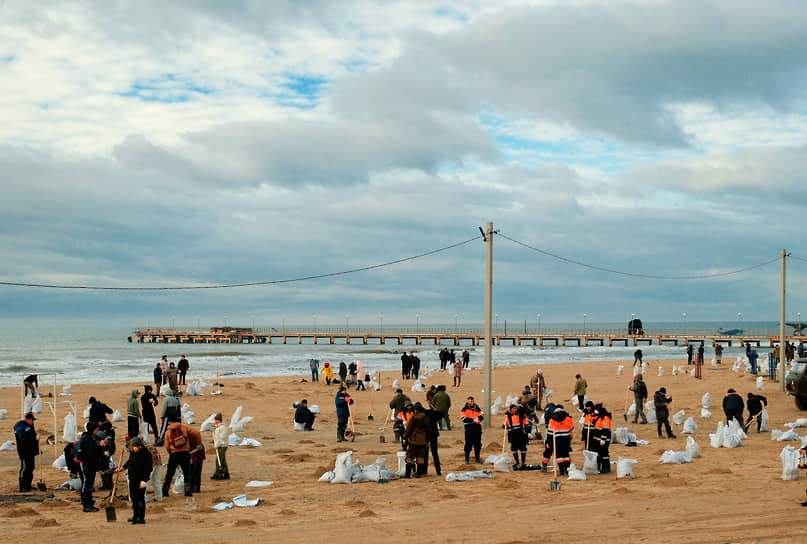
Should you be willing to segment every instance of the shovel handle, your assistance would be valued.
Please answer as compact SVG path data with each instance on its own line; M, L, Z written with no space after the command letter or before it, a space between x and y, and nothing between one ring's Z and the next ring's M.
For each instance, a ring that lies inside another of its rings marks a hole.
M125 449L126 448L122 448L121 451L117 468L120 469L116 472L113 484L113 488L110 497L109 506L111 506L114 499L120 474L122 460Z

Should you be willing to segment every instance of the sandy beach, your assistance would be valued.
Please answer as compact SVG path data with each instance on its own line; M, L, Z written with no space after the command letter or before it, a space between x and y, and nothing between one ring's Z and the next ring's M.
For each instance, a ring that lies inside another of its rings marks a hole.
M532 472L495 473L495 478L470 482L445 482L445 473L479 468L464 465L462 446L464 436L458 413L469 394L481 401L483 377L477 370L467 373L460 388L451 387L451 375L437 373L431 383L447 385L452 401L452 431L442 431L439 439L443 478L431 471L427 478L346 485L321 484L316 479L332 467L337 454L349 449L365 465L382 455L391 469L397 467L391 424L386 428L386 444L379 441L396 372L382 373L383 390L374 394L374 421L368 421L372 392L352 392L357 436L354 443L336 443L334 397L337 387L300 381L305 376L227 380L220 396L183 397L196 414L197 426L211 413L222 412L227 423L237 406L243 406L243 415L255 417L241 436L260 440L262 447L231 447L227 453L232 480L212 481L215 454L210 433L205 433L208 453L197 510L186 510L184 497L172 495L160 503L148 502L145 527L132 526L124 520L132 514L128 503L118 503L118 522L107 522L103 512L82 513L77 492L55 490L69 475L52 468L53 447L46 447L36 463L45 463L43 476L53 500L17 504L6 496L17 495L17 452L0 452L0 513L4 536L14 539L86 538L90 541L129 542L149 537L177 542L234 542L238 541L321 542L337 537L357 542L388 542L411 538L453 542L529 542L550 537L555 543L592 539L602 542L804 542L805 473L799 481L782 481L779 453L786 443L771 441L769 433L757 434L753 426L742 449L710 448L708 435L723 417L720 403L729 386L743 394L756 390L753 377L735 374L725 363L718 371L705 367L702 381L687 375L671 376L671 364L686 364L686 360L661 362L666 376L658 377L657 364L651 360L645 376L650 394L663 385L673 398L670 414L682 409L699 424L694 436L704 456L685 465L664 465L657 462L664 450L684 450L686 441L680 425L672 425L678 439L657 439L655 424L641 425L625 424L626 390L632 379L630 361L626 362L624 376L617 376L617 362L544 365L544 375L556 401L570 399L576 372L587 378L589 397L611 409L615 428L624 425L650 444L633 448L614 443L610 456L638 459L633 480L617 479L615 474L589 476L588 481L563 481L560 491L550 491L551 474ZM125 402L133 386L141 389L146 380L138 384L73 384L72 396L82 411L90 395L125 413ZM768 398L771 430L805 415L766 377L764 395ZM518 394L538 367L498 368L494 370L494 395ZM313 432L294 432L292 402L304 398L322 408ZM13 439L12 427L19 418L20 388L0 388L0 407L10 410L0 440ZM493 428L483 430L483 456L502 451L501 416L493 416ZM241 494L262 499L258 507L215 512L210 506ZM54 433L47 405L36 425L41 437ZM706 391L712 395L712 419L700 418L701 398ZM582 447L576 426L572 461L582 468ZM527 463L539 463L543 445L530 443ZM257 489L244 488L249 480L272 480L273 487ZM404 386L412 401L425 401L425 393L412 393ZM119 448L126 423L117 423ZM95 492L98 500L108 493Z

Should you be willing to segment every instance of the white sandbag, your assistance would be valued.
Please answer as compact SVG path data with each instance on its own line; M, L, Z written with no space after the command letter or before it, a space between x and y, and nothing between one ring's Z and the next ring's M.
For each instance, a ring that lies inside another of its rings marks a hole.
M787 441L796 441L801 440L799 436L796 432L791 429L783 432L775 429L771 433L772 439L780 442Z
M695 441L693 437L689 436L686 443L686 451L691 458L697 458L701 457L700 447Z
M8 410L6 409L0 409L0 420L8 419L7 418L8 414Z
M509 407L513 404L519 405L519 397L508 393L505 403L505 406Z
M711 367L713 368L717 368L718 365L717 362L716 358L712 358L711 361Z
M452 472L446 475L445 480L448 482L462 482L473 481L479 478L493 478L494 476L491 470L476 470L478 471Z
M72 385L68 384L62 387L62 392L58 395L63 396L71 396L71 386Z
M658 461L663 464L676 464L691 463L692 459L690 455L685 451L678 451L668 450L663 453Z
M185 490L184 480L184 476L181 470L179 470L173 484L172 491L175 495L180 495L184 494Z
M747 435L744 433L736 419L732 418L729 423L724 432L724 438L723 447L732 448L744 446L743 439L747 439Z
M698 427L693 418L689 416L685 421L683 425L682 434L694 434Z
M71 443L75 442L76 438L77 430L77 423L74 414L69 413L64 417L63 435L62 440L65 442Z
M116 422L120 422L124 421L121 411L116 409L113 414L111 421Z
M320 408L318 405L314 404L315 405L311 405L310 409L311 413L316 414L320 414L321 412Z
M231 429L236 432L245 432L245 425L253 421L255 419L251 416L245 416L238 421L236 425L230 425Z
M38 398L33 402L31 411L36 414L42 413L43 403L41 395L36 397Z
M334 470L334 477L330 483L335 484L351 484L353 475L358 469L358 461L353 462L351 459L352 451L347 451L337 455Z
M83 418L85 419L89 418L90 414L90 409L91 407L89 405L84 409L83 414Z
M624 372L624 365L619 364L617 370L617 376L622 376Z
M622 427L618 427L614 433L614 442L622 444L628 444L628 431L627 427Z
M629 416L635 416L636 414L636 406L635 402L633 402L628 409L626 415Z
M758 376L756 379L756 389L761 391L764 390L764 380L762 376Z
M619 457L616 462L617 468L617 478L629 478L633 479L635 477L633 471L632 466L640 461L633 459L626 459Z
M494 403L500 406L504 406L504 402L501 396L497 396L495 400L494 399Z
M231 446L238 446L241 439L240 438L237 434L233 433L231 433L228 438L228 445Z
M761 413L760 413L758 417L760 421L760 425L759 432L768 432L768 427L767 422L768 424L769 416L767 410L763 409Z
M567 475L567 480L576 481L584 481L587 479L586 474L588 473L584 470L580 470L576 468L575 464L571 464L568 468Z
M494 466L494 471L499 472L509 472L509 466L512 462L511 456L505 453L498 456L496 460L493 464Z
M628 431L627 436L628 443L638 443L636 434L629 432Z
M332 471L328 471L324 473L323 473L318 480L319 483L330 483L333 479L335 475L336 474Z
M796 422L786 423L784 425L785 427L794 428L798 428L807 427L807 418L800 418L795 421Z
M719 448L723 446L724 434L724 425L722 421L719 421L715 433L709 433L710 441L710 446L713 448Z
M545 401L549 401L552 397L553 395L553 391L552 389L544 388L543 393L543 394Z
M187 411L189 412L183 412L182 415L183 420L186 424L191 425L195 424L195 413L191 411Z
M64 482L55 488L57 489L66 490L76 490L76 491L81 489L82 483L80 478L76 478Z
M243 438L238 444L238 446L248 446L259 447L263 445L262 443L255 439L251 438Z
M305 423L297 422L295 421L293 424L293 430L296 431L305 431Z
M597 452L586 450L583 451L584 459L583 471L587 474L599 474L599 469L597 465Z
M791 446L786 446L780 453L780 458L782 462L782 480L799 480L799 470L798 466L799 462L799 455L797 450Z
M52 464L52 467L58 470L67 470L67 466L64 454L62 454L54 460Z
M411 387L411 391L414 392L425 392L425 387L420 380L416 380L414 384Z
M142 422L140 425L140 433L139 435L142 440L147 443L151 443L151 437L149 431L149 424L146 422Z
M643 375L647 373L647 369L648 367L647 362L643 362L641 365L641 370Z
M633 368L633 377L635 380L636 376L640 373L640 368L634 365Z
M23 406L23 412L25 413L32 412L33 408L33 399L31 394L29 394L25 396ZM89 416L89 413L86 415Z
M646 410L646 414L647 422L650 423L657 423L657 416L656 412L654 408L650 408Z
M491 408L491 414L493 415L497 415L500 413L500 409L499 405L494 404Z
M240 419L242 414L242 406L239 405L234 412L231 418L231 422L229 426L231 430L234 430Z
M0 451L11 451L15 450L13 441L9 440L0 445Z
M160 388L160 395L162 396L166 396L170 392L172 396L173 396L175 392L173 391L168 383L164 383Z
M233 503L229 502L221 502L216 504L211 507L213 510L220 511L232 509L234 507Z
M672 372L671 372L673 376L677 376L679 374L678 367L675 365L673 365L672 368Z
M672 418L673 423L679 425L683 424L685 412L684 410L680 410L674 414Z
M712 414L710 411L705 408L701 408L701 418L711 418Z
M664 367L660 366L658 368L658 376L661 377L665 375Z
M204 420L200 427L200 431L205 432L211 432L214 430L215 416L216 414L214 413Z
M397 379L393 381L392 386L393 389L396 389L401 387L401 383L400 380Z

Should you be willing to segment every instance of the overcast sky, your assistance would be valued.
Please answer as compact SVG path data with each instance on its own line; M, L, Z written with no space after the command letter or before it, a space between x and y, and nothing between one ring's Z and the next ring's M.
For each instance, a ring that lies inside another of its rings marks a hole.
M788 321L807 311L807 7L804 1L457 1L270 1L77 2L0 0L0 253L2 281L70 285L166 287L283 280L360 268L412 256L473 238L488 220L509 239L579 262L624 272L661 276L715 275L768 262L788 248ZM247 288L182 292L97 292L0 287L0 320L32 323L196 324L275 325L282 321L335 326L364 323L481 323L484 309L485 244L479 239L445 252L387 267L324 279ZM500 320L541 322L623 322L633 314L650 321L722 321L779 319L779 261L740 274L697 280L639 278L585 268L494 237L494 309Z

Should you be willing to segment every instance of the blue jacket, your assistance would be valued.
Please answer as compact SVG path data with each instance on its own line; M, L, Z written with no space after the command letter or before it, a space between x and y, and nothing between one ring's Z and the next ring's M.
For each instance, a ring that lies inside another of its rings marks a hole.
M350 416L349 404L353 404L353 400L348 396L346 392L341 391L336 394L335 401L337 417L342 418L346 418Z
M22 420L15 424L14 429L17 449L19 458L21 458L39 455L39 447L34 427L25 420Z

